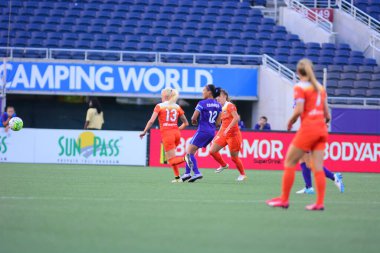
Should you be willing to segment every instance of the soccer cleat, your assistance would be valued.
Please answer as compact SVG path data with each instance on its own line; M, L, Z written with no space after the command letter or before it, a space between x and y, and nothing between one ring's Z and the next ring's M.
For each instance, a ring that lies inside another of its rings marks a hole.
M190 183L196 182L195 181L203 178L204 177L200 174L197 174L193 176L187 181Z
M315 191L313 187L307 188L306 187L296 192L296 194L315 194Z
M342 178L343 180L343 177L341 173L334 173L334 183L337 187L341 193L343 193L345 189L345 188Z
M190 179L191 178L191 174L183 174L181 177L182 181L184 182Z
M283 202L281 198L282 197L276 197L278 198L274 198L266 201L266 204L269 206L273 207L277 207L285 209L288 209L289 205L289 203L287 202Z
M191 159L190 154L186 154L184 158L185 161L188 167L192 170L194 165Z
M215 170L215 173L220 173L225 170L229 168L229 166L227 163L226 166L223 167L221 166Z
M172 183L181 183L184 181L180 178L175 178L175 179L170 182Z
M311 204L312 205L308 205L304 208L307 210L310 211L322 211L324 210L324 206L323 205Z
M245 175L239 175L237 179L235 180L238 181L243 181L248 180L248 177Z

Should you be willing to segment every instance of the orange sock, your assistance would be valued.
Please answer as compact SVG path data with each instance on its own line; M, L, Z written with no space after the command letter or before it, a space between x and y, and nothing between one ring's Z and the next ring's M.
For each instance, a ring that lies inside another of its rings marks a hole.
M317 199L316 204L319 205L324 205L324 200L326 184L326 180L325 176L324 171L317 171L315 172L314 173L315 181L317 193Z
M238 157L231 157L231 158L236 165L241 175L245 175L245 172L244 167L240 158Z
M182 157L174 157L170 159L169 158L168 162L171 166L178 165L184 162L184 158Z
M295 177L295 167L291 168L289 168L285 167L282 182L282 197L281 195L282 201L287 202L289 201L289 197L291 189L293 185Z
M221 156L219 152L214 152L216 153L210 152L209 154L223 167L225 167L227 164L226 163Z
M177 165L172 165L172 167L175 177L179 177L179 169Z

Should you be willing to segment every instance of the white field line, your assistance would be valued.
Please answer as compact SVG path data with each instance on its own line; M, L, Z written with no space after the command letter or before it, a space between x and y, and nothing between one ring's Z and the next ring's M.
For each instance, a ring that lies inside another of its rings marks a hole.
M134 199L112 198L99 198L77 197L47 197L25 196L0 196L0 201L12 200L25 201L38 201L42 200L53 201L106 201L110 202L114 201L121 202L164 202L187 203L211 203L234 204L258 204L265 203L265 200L221 200L199 199L201 200L193 199ZM325 201L331 204L354 205L380 205L380 201L372 201L368 202L358 201L333 201ZM304 203L304 201L291 201L291 203Z

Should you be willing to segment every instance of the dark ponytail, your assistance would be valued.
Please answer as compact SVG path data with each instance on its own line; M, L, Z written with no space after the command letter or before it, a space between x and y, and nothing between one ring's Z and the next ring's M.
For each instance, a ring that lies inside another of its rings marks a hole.
M220 94L221 88L219 87L214 87L216 86L212 84L208 84L207 87L207 88L212 94L213 98L215 98L219 96Z

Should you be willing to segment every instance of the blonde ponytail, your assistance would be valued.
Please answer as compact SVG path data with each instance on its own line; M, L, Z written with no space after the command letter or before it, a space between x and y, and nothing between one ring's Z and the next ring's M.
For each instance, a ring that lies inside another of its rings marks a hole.
M297 71L299 74L300 75L306 77L310 82L315 90L318 92L320 91L320 85L317 80L313 69L313 65L311 61L308 59L302 59L298 62L297 67Z
M162 90L161 94L166 98L169 103L175 104L177 101L179 96L179 92L175 89L170 88L166 88Z

